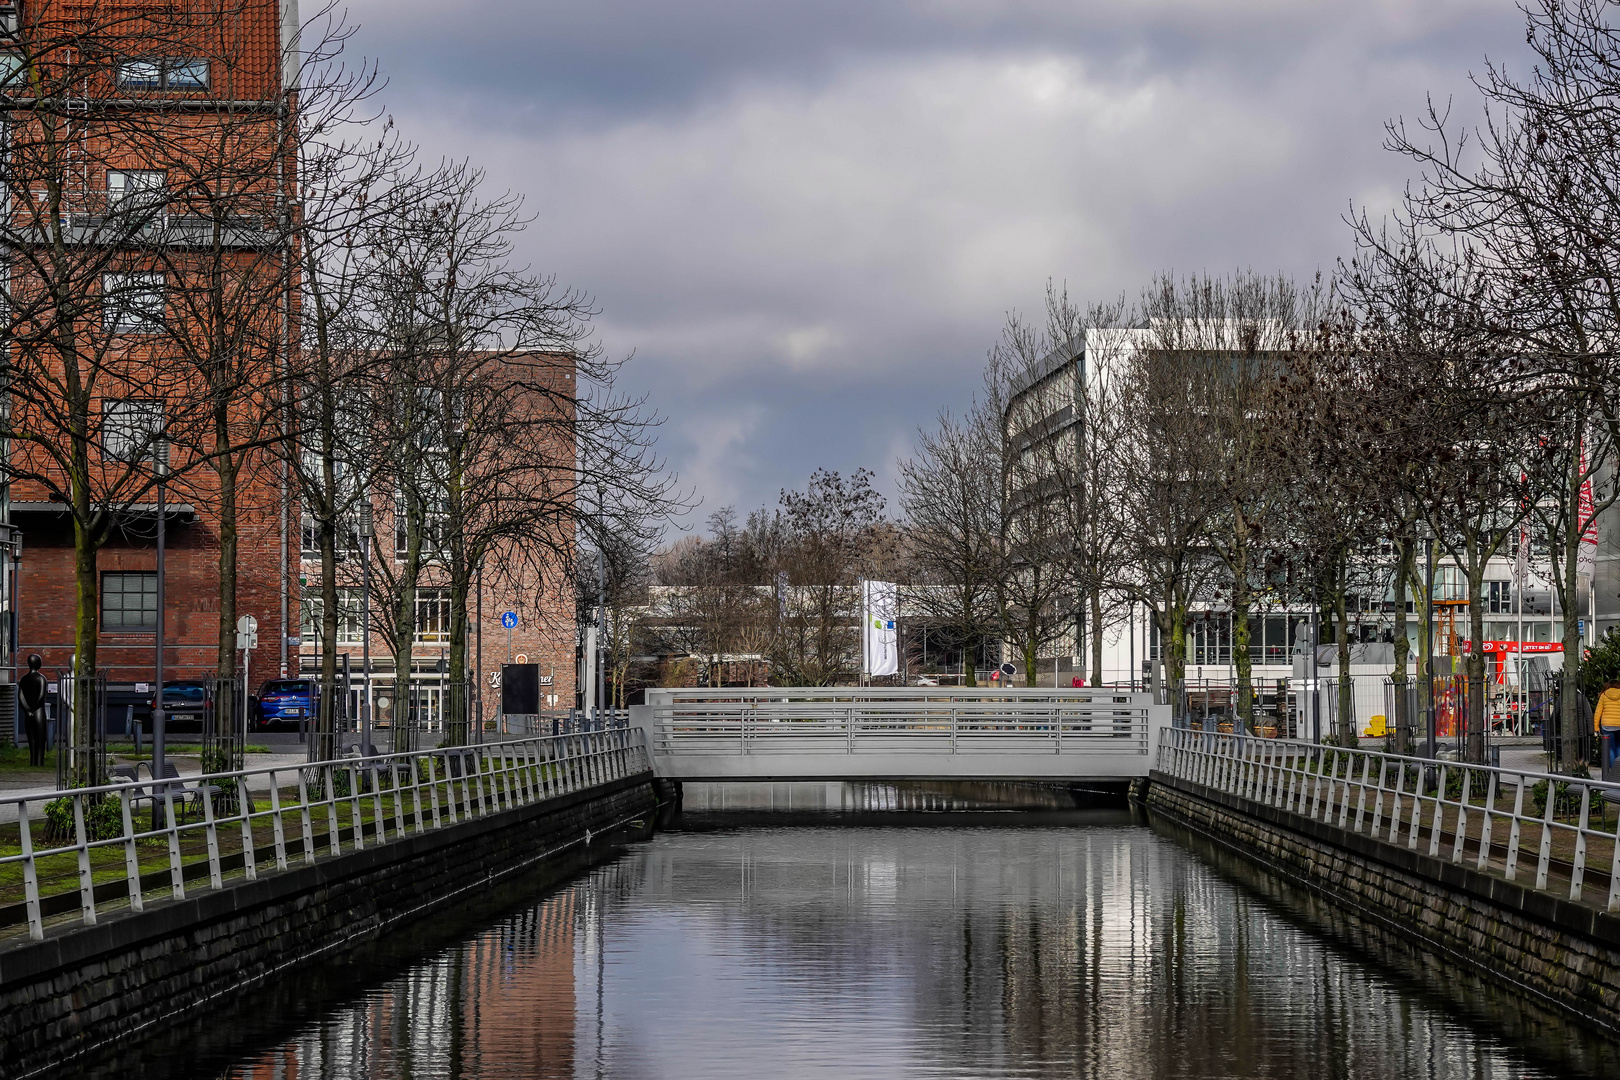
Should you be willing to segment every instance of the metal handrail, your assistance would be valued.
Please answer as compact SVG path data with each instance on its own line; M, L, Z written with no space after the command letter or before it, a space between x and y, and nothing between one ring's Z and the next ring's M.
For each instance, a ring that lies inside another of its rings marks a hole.
M1501 852L1500 871L1508 881L1517 881L1522 840L1528 827L1537 828L1535 890L1548 892L1555 836L1566 835L1574 838L1567 893L1571 901L1582 902L1592 840L1612 844L1606 911L1620 912L1620 814L1613 829L1606 826L1608 806L1620 807L1620 783L1321 744L1171 728L1164 731L1159 745L1158 769L1170 776L1416 850L1426 833L1428 855L1441 858L1449 845L1450 862L1462 864L1466 848L1473 845L1477 870L1494 870L1493 857ZM1541 813L1526 812L1526 792L1542 781L1548 785ZM1560 798L1571 806L1578 795L1580 808L1574 822L1559 820L1557 808ZM1509 828L1506 844L1497 843L1494 830L1503 823ZM1513 809L1505 810L1496 805L1512 791ZM1461 777L1456 798L1449 795L1454 777Z
M933 687L926 698L914 689L886 692L871 700L850 700L847 689L810 696L795 687L787 701L782 691L755 693L752 700L703 701L701 692L682 691L652 699L646 708L654 754L664 754L859 753L1015 753L1092 754L1112 752L1145 755L1151 752L1152 708L1147 695L1073 691L1055 695L1051 690L1016 696L986 695L976 690L933 700Z
M651 768L641 731L621 728L453 747L247 769L161 780L144 780L0 798L0 806L16 807L20 853L0 857L0 866L22 863L29 933L36 941L44 936L38 861L54 856L77 855L81 917L86 926L97 922L91 851L122 847L129 908L144 911L139 844L166 841L172 898L186 896L182 838L205 837L210 888L223 888L221 829L240 827L242 870L250 881L260 875L254 824L270 823L276 870L287 870L291 856L301 854L305 863L316 862L315 819L325 816L325 844L333 856L343 853L345 829L353 851L620 779ZM35 849L33 824L47 814L30 815L29 804L46 804L71 799L73 843ZM86 815L116 796L122 823L116 835L90 838ZM134 803L154 805L163 824L137 830ZM231 789L249 796L236 799L237 810L222 817L216 814L217 793ZM200 819L184 823L176 812L178 803L196 804ZM252 796L268 787L269 807L259 810ZM302 842L288 843L288 827L295 829ZM362 807L369 800L372 816L367 822Z

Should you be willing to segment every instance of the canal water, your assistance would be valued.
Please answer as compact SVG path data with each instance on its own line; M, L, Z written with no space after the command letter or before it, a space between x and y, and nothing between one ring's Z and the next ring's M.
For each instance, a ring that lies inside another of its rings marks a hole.
M1071 794L1054 789L782 786L689 788L680 820L579 878L432 952L302 976L307 992L209 1017L210 1038L153 1045L104 1075L213 1076L258 1080L466 1078L1069 1077L1487 1078L1620 1075L1614 1048L1456 973L1428 965L1410 951L1186 838L1155 832L1123 809L1075 809Z

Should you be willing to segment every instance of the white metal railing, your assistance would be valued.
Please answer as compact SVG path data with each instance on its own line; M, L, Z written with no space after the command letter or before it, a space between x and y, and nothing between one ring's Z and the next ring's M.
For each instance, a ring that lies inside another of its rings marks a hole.
M1150 754L1155 716L1149 695L1099 689L999 690L931 687L927 688L784 688L648 691L646 706L632 709L632 723L646 728L653 755L842 754Z
M1184 728L1165 729L1159 747L1158 769L1168 775L1249 800L1458 863L1471 854L1475 867L1517 881L1522 857L1535 858L1535 890L1566 893L1571 901L1583 901L1588 874L1607 877L1606 910L1620 912L1620 784L1459 762L1411 757L1305 742L1198 732Z
M211 889L222 889L227 860L250 880L262 874L261 858L284 871L295 858L312 864L323 847L331 856L394 840L634 775L650 768L643 736L632 728L601 731L174 778L121 783L0 799L0 806L15 814L17 853L0 856L0 875L20 865L29 934L43 938L42 870L61 870L65 860L76 859L79 908L85 925L97 922L96 878L123 880L131 910L144 910L143 877L152 874L155 851L171 897L184 898L187 877L199 877L205 864ZM122 854L120 861L97 856L108 851ZM0 825L2 843L10 824Z

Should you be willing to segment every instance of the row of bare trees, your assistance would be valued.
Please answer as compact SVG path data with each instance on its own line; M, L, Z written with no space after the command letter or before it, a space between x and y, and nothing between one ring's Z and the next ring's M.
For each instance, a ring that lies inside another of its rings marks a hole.
M644 529L671 501L651 446L657 418L614 387L620 365L591 340L592 300L517 261L513 247L528 223L519 195L487 192L480 170L460 162L424 167L416 150L377 115L378 72L343 58L352 30L331 7L288 29L274 0L133 7L103 0L82 5L28 4L18 39L19 64L0 91L10 118L0 177L11 204L0 220L8 406L0 423L11 490L62 504L73 526L76 675L98 671L98 553L113 535L151 529L148 505L159 482L201 510L218 535L218 675L235 677L240 536L278 530L296 560L302 539L320 560L317 634L326 694L333 692L342 588L369 578L371 626L392 642L396 673L408 681L422 585L449 589L449 682L467 681L469 595L481 573L554 594L569 611L580 538ZM326 699L322 751L333 750L335 702ZM465 698L447 735L466 738ZM377 551L378 521L395 535Z
M1189 612L1206 605L1231 611L1241 721L1253 722L1249 615L1262 608L1319 610L1348 672L1353 624L1367 608L1394 612L1394 681L1402 690L1414 674L1405 609L1434 618L1422 563L1427 544L1460 573L1469 601L1467 640L1482 641L1488 563L1533 546L1562 608L1565 680L1577 679L1582 651L1577 620L1596 573L1582 539L1617 498L1616 449L1620 434L1620 100L1614 4L1601 0L1529 6L1528 39L1539 61L1526 81L1490 65L1477 83L1488 113L1484 129L1465 132L1433 108L1415 131L1392 122L1387 145L1418 163L1420 175L1389 220L1353 219L1356 251L1332 281L1298 282L1246 272L1155 279L1135 303L1082 308L1050 289L1042 326L1012 317L989 359L983 396L964 416L943 415L903 470L904 503L919 580L934 583L939 616L1011 644L1033 674L1035 657L1090 637L1092 676L1100 676L1101 639L1124 602L1146 605L1162 647L1163 675L1174 685L1185 674ZM1475 648L1463 660L1470 686L1466 749L1484 755L1486 658ZM1339 739L1354 738L1349 680L1340 680ZM1567 693L1561 723L1569 736L1588 723ZM1407 694L1395 694L1398 734L1410 729Z
M636 654L688 657L699 670L663 675L718 685L729 682L787 685L828 685L860 674L860 577L892 579L897 571L897 532L885 516L885 499L872 487L873 474L861 469L849 476L818 469L803 490L782 490L777 509L757 509L740 522L734 508L724 507L708 517L708 537L690 536L655 553L646 564L649 573L630 590L616 622L627 653L634 638Z

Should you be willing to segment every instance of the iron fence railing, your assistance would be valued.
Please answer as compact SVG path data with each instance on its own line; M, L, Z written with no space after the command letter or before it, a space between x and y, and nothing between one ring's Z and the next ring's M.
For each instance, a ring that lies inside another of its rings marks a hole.
M496 734L560 735L578 732L608 730L627 726L629 718L628 709L599 709L593 714L581 709L576 708L531 714L505 713L496 715L494 727Z
M10 839L17 853L0 856L0 890L14 887L19 872L29 934L37 940L44 935L43 894L77 891L82 922L96 923L98 897L127 896L130 909L143 911L148 888L166 889L173 898L185 897L187 879L207 876L210 888L222 889L225 872L239 868L248 879L257 878L271 864L283 871L297 858L312 864L322 848L332 855L405 837L647 771L651 763L639 730L619 729L282 766L220 771L197 775L136 778L132 781L0 798L0 845Z
M1606 889L1606 911L1620 911L1620 784L1451 761L1441 761L1297 741L1250 738L1172 728L1160 737L1158 768L1166 774L1255 802L1460 863L1470 854L1476 868L1518 881L1522 861L1535 860L1534 889L1583 901L1589 877Z

